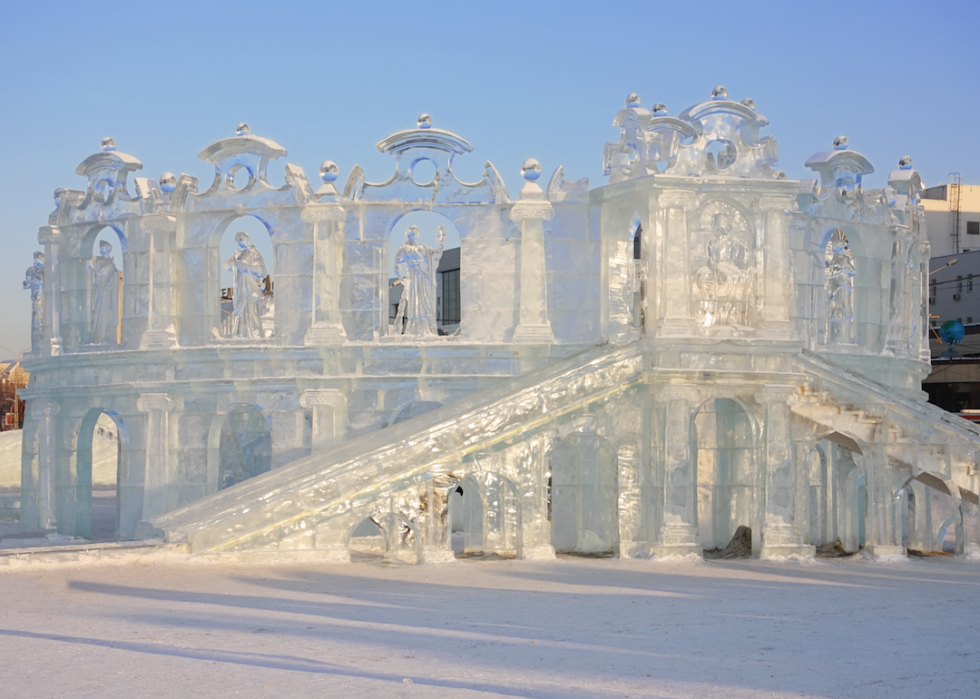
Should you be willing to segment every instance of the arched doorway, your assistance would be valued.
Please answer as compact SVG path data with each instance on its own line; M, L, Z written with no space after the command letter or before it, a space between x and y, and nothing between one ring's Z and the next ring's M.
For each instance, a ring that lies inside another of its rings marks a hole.
M461 500L450 500L450 508L462 504L462 537L463 541L462 556L491 555L506 558L520 558L522 553L521 510L519 498L509 480L493 472L478 471L467 474L460 482ZM451 509L450 514L454 521L458 521Z
M616 454L602 437L589 433L577 433L558 440L552 449L550 457L551 477L551 541L556 552L593 555L613 555L619 544L618 527L618 491Z
M271 430L268 420L256 406L243 404L235 406L225 414L217 416L212 423L209 438L208 463L208 478L209 492L220 490L270 470L272 465Z
M87 412L80 425L76 440L75 518L73 524L73 534L94 540L109 540L118 538L121 527L120 468L124 444L127 438L122 418L115 412L95 407Z
M348 546L352 562L376 562L417 564L421 559L421 540L415 527L408 519L397 513L377 513L365 518L353 527L348 538Z
M697 523L701 546L707 551L726 548L740 525L751 528L754 542L759 536L760 484L761 474L756 466L753 423L743 405L732 399L718 397L703 404L692 422L692 452L696 454L697 510Z

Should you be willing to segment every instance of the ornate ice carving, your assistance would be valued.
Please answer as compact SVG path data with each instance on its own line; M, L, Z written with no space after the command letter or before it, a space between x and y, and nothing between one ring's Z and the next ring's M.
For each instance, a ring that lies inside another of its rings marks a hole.
M239 248L225 263L225 268L234 271L232 313L222 322L222 335L230 338L260 339L265 336L261 319L265 309L265 294L260 285L267 276L264 260L246 233L240 230L234 237Z
M337 222L344 220L346 212L339 204L309 204L303 210L301 216L303 221L308 222L321 221L323 220Z
M744 327L750 325L750 311L754 294L756 273L752 253L752 241L749 224L741 212L724 202L716 201L704 205L693 237L698 241L693 258L696 286L699 298L699 307L696 312L697 321L705 327L720 326Z
M513 206L510 213L511 220L518 222L525 219L531 219L552 220L554 216L554 210L551 204L546 201L520 201Z
M658 199L658 203L661 208L679 208L689 210L696 208L698 205L698 197L692 192L681 190L668 190L661 194Z
M301 394L300 403L303 408L311 408L315 406L326 406L334 408L343 408L346 404L346 397L342 392L332 389L308 389Z
M853 344L853 303L855 268L848 241L839 228L834 231L828 244L825 262L826 305L827 325L826 345L846 345Z

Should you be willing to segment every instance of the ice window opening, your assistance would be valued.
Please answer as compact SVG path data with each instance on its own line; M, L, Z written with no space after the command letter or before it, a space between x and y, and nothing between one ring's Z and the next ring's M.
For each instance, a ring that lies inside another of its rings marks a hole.
M274 333L274 270L275 258L270 234L264 223L254 216L250 215L235 219L228 224L221 238L220 247L220 289L219 298L220 308L219 321L220 335L225 338L254 340L273 337Z

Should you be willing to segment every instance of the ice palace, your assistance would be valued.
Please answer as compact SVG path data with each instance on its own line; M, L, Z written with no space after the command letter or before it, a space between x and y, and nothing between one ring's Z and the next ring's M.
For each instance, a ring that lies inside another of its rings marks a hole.
M26 280L35 305L22 465L21 528L87 537L91 525L93 432L101 415L111 417L118 435L118 536L184 543L190 551L260 558L347 560L368 539L386 559L422 563L454 560L453 532L461 533L463 553L546 559L557 552L638 557L688 556L726 547L742 526L754 555L808 557L825 544L884 558L939 549L949 538L959 554L980 550L978 429L927 403L919 384L929 370L927 278L930 252L919 204L920 178L905 156L880 190L862 187L873 166L841 138L805 163L819 179L794 182L777 169L777 145L751 98L736 102L719 85L708 100L671 117L660 103L647 110L633 93L613 122L622 135L603 150L607 184L590 190L588 180L566 180L560 166L543 185L539 163L527 159L516 200L490 161L478 183L456 180L452 163L474 147L427 117L376 144L393 158L394 171L375 182L357 165L339 190L337 165L325 161L316 190L300 167L286 163L284 187L270 185L267 169L287 151L244 125L198 154L216 167L214 181L202 191L193 176L135 177L142 164L108 140L75 171L88 180L85 190L61 189ZM445 292L436 273L448 230L459 238L459 326L441 335L436 308ZM266 260L237 222L254 216L268 233L274 255ZM235 253L222 260L221 238L235 238ZM233 273L232 288L222 290L221 269Z

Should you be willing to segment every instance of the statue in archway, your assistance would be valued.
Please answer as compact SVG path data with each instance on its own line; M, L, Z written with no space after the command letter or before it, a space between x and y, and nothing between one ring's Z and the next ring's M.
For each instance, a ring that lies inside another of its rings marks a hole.
M399 247L395 255L394 266L395 272L403 287L402 293L395 319L395 333L413 336L437 335L436 314L436 271L443 253L446 234L444 228L440 226L437 230L437 248L432 248L418 242L419 230L414 224L406 232L407 242Z
M118 344L117 330L119 319L119 297L120 275L111 255L112 245L106 241L101 241L99 245L99 256L93 257L89 262L91 276L92 290L91 300L92 308L89 340L91 344Z
M32 350L35 354L40 352L43 339L44 330L43 326L44 306L43 292L44 278L44 254L38 251L33 254L34 262L27 270L23 284L24 289L29 289L31 293L32 314L31 335Z
M714 326L719 325L744 326L748 324L749 299L753 280L747 248L743 244L731 236L732 225L725 214L715 214L712 219L713 235L705 245L706 264L697 270L695 277L702 301L706 325Z
M830 259L827 263L827 318L828 322L827 345L852 344L853 308L853 279L856 274L847 239L841 236L834 238L830 244L831 248Z
M244 231L238 231L234 237L239 248L224 262L224 269L233 271L233 290L232 313L222 324L224 337L255 339L264 338L261 319L265 294L261 284L267 275L265 264L261 255Z

